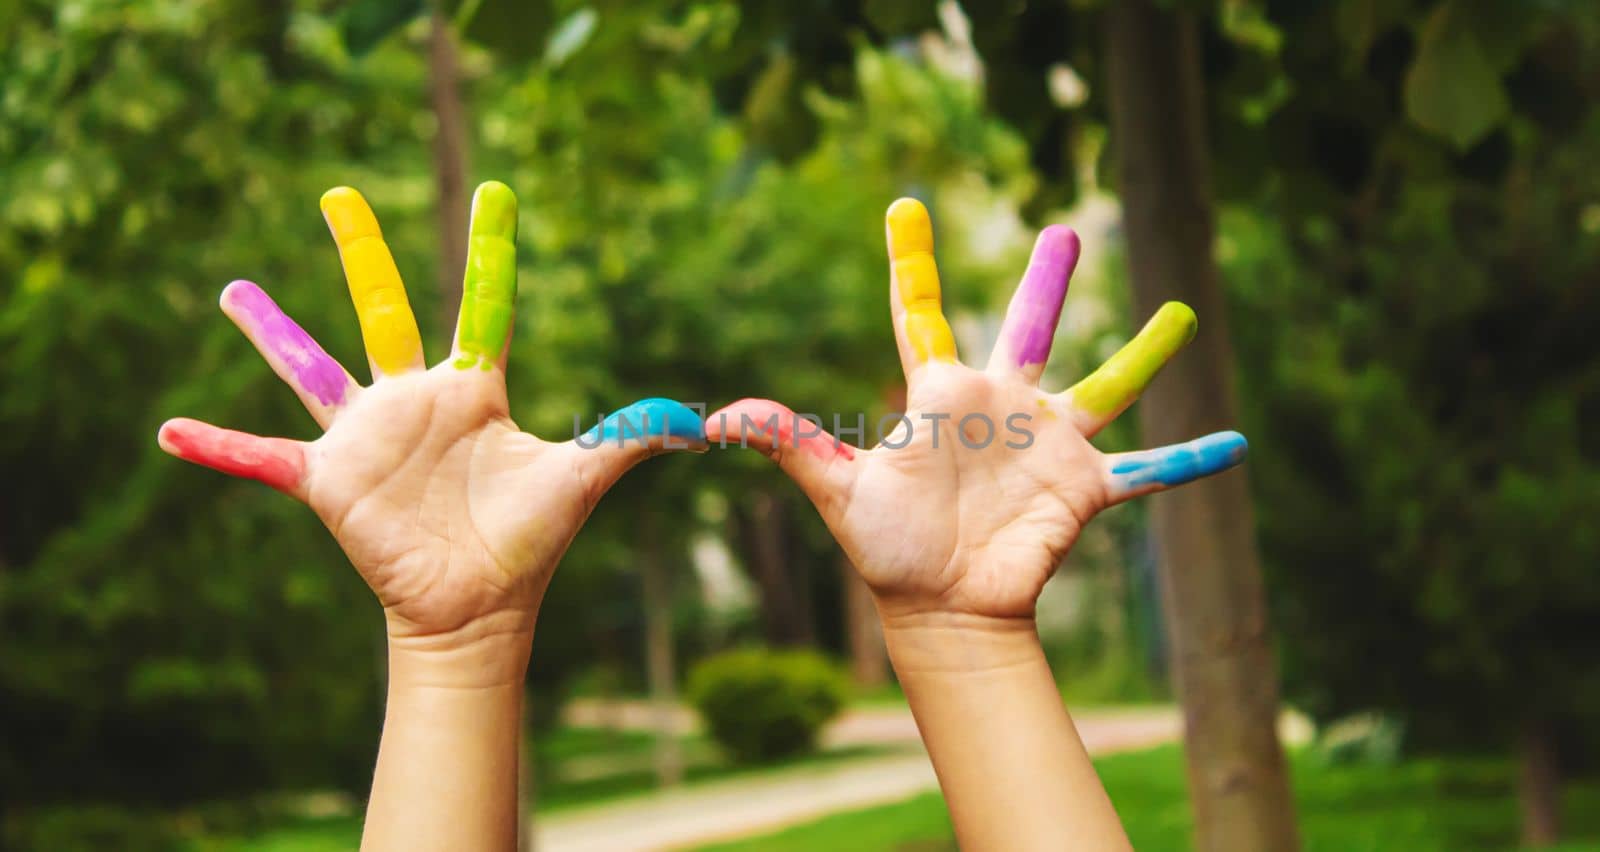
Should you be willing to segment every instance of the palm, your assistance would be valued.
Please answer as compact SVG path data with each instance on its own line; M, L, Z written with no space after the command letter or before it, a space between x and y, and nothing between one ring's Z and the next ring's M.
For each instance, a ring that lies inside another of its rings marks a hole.
M509 418L499 372L458 373L447 365L385 383L361 395L317 443L307 482L307 502L322 518L385 607L403 623L431 630L450 629L496 605L524 606L536 597L591 506L569 445L550 444L518 430Z
M1105 503L1098 454L1065 419L1056 402L1027 383L998 378L956 364L931 368L909 399L911 442L899 450L884 445L859 455L861 469L846 505L825 516L868 584L884 599L939 600L960 611L996 616L1027 615L1045 581L1075 540L1082 526ZM1027 447L1006 447L1007 442L1022 445L1027 437L1005 430L1008 415L1026 411L1032 419L1018 423L1034 435ZM950 414L939 422L936 448L932 414ZM971 414L967 436L960 435L958 423ZM992 439L984 423L996 424ZM890 435L889 445L905 440Z
M224 290L221 305L327 431L313 443L264 438L179 419L163 425L159 441L171 453L226 472L257 479L304 501L318 513L387 610L391 632L422 637L448 633L484 616L510 616L494 629L531 630L532 611L555 565L595 503L625 470L658 449L687 447L704 441L699 419L684 407L666 400L644 400L617 413L599 429L602 436L625 420L645 437L581 448L576 442L549 443L520 431L509 417L504 374L515 288L515 199L503 185L490 183L475 195L467 272L455 347L447 362L425 370L420 338L393 263L369 208L354 190L336 189L323 198L323 208L341 252L376 381L363 388L253 283L237 281Z
M1046 228L1014 298L987 368L981 372L956 362L954 339L940 309L930 225L922 205L905 199L890 207L891 304L897 342L908 385L907 421L871 450L857 451L826 436L812 436L787 408L766 400L740 400L707 420L708 437L721 442L732 433L774 457L810 497L882 605L896 612L942 611L1001 617L1029 616L1039 593L1090 518L1108 505L1226 468L1243 458L1243 438L1224 432L1176 447L1107 456L1092 447L1088 440L1130 404L1159 368L1193 334L1194 314L1179 304L1165 306L1137 338L1093 374L1064 393L1046 393L1037 387L1078 251L1077 237L1064 227Z

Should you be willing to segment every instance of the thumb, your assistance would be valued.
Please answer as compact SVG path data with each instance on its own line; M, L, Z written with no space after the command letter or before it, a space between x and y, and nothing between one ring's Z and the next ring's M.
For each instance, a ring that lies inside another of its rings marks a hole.
M830 507L847 494L856 477L858 449L825 432L819 420L795 413L788 407L771 400L742 399L707 416L705 428L707 442L722 447L736 445L756 449L771 458L802 489L827 519Z
M674 451L704 452L707 447L703 420L695 411L676 401L663 398L649 398L637 401L607 416L585 433L577 436L569 444L586 452L581 453L584 471L596 493L595 500L634 465L651 456Z

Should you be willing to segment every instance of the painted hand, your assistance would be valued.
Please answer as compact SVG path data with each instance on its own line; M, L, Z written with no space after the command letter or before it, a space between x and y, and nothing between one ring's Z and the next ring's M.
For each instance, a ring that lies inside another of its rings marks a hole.
M159 443L168 453L230 474L257 479L308 504L326 524L386 609L391 636L436 643L495 634L531 632L534 611L555 565L598 500L624 472L651 453L670 448L704 449L702 423L693 412L669 400L644 400L616 413L597 429L606 434L625 419L650 432L648 440L549 443L520 430L510 418L504 378L516 285L516 199L504 184L481 185L474 197L462 302L453 351L445 362L426 370L419 332L391 254L366 200L349 187L330 190L320 204L340 251L375 382L363 388L254 283L236 280L223 291L220 304L326 431L312 442L260 437L185 419L169 420L160 430Z
M893 323L908 389L906 418L876 447L863 451L842 443L773 401L741 400L707 417L707 436L713 442L742 440L773 458L805 491L870 587L885 618L931 612L1012 618L1032 616L1037 596L1088 520L1110 505L1227 469L1243 460L1247 442L1236 432L1219 433L1182 445L1134 453L1103 455L1088 440L1131 404L1169 358L1195 334L1194 312L1179 303L1166 304L1134 339L1091 375L1063 393L1047 393L1038 387L1080 245L1075 232L1055 225L1041 233L985 371L959 364L950 327L942 314L930 219L921 203L903 198L887 211Z

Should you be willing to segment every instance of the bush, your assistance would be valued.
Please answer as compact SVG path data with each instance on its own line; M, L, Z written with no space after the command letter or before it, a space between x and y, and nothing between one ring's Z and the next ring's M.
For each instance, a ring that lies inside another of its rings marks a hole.
M845 678L825 657L810 651L775 651L759 647L725 652L703 660L694 667L689 677L688 694L712 737L739 763L762 763L814 749L819 730L839 712L848 694Z
M26 850L51 850L55 852L114 849L132 852L160 852L178 847L180 838L169 816L113 805L89 805L56 806L9 813L0 832L0 848Z

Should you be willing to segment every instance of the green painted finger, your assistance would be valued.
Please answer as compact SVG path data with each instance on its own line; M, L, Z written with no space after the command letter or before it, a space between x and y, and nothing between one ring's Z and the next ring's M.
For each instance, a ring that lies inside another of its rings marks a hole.
M461 305L457 328L454 365L458 369L488 369L498 361L510 333L516 285L516 260L517 200L508 186L496 181L488 181L477 187L473 200Z
M1066 392L1073 406L1083 414L1081 426L1090 434L1108 423L1133 403L1172 356L1194 337L1198 323L1193 310L1178 301L1165 303L1136 336L1096 370Z

